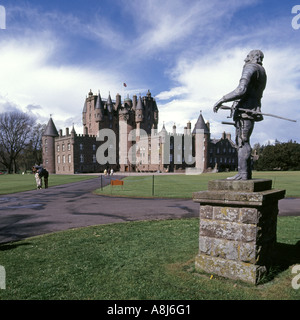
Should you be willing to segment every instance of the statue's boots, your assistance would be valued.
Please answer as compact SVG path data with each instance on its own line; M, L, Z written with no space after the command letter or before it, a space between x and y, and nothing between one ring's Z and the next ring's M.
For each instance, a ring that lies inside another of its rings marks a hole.
M252 179L251 160L251 149L250 145L246 142L238 151L238 174L232 177L226 178L229 180L248 180Z

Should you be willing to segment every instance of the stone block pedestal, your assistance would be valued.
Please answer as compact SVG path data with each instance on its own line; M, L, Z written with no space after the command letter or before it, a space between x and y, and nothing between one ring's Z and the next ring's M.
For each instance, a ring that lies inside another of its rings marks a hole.
M271 262L272 251L276 242L277 217L278 213L278 201L285 197L285 190L272 190L272 180L258 180L257 179L244 181L216 180L209 181L207 191L197 192L193 194L193 201L200 203L199 253L196 257L195 266L197 270L247 282L257 284L267 272Z

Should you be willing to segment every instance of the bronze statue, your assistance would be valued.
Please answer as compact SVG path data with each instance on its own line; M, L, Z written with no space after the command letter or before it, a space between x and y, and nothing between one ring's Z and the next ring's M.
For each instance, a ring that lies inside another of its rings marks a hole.
M238 174L228 179L237 180L247 180L252 179L251 158L251 152L250 139L254 126L255 122L263 120L263 116L261 113L261 99L266 86L267 78L265 70L262 64L264 56L263 52L259 50L252 50L246 57L241 78L238 87L233 91L225 96L216 103L213 109L216 113L223 103L227 102L234 101L233 106L231 109L235 127L236 127L236 142L238 149ZM224 109L228 109L228 107L223 107Z

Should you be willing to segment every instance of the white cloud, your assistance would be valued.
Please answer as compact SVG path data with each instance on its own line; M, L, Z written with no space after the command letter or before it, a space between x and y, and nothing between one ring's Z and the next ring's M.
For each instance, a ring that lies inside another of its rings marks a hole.
M184 127L187 120L191 120L193 126L199 114L199 110L203 110L203 117L211 123L212 136L218 137L224 131L234 131L233 127L219 125L223 121L233 121L226 119L229 112L221 110L215 115L212 109L214 104L224 95L235 89L239 82L246 55L252 48L247 49L238 47L229 50L217 51L213 54L208 53L194 60L180 59L176 67L171 74L176 83L181 85L173 88L168 92L163 92L157 95L160 111L160 119L170 125L169 119L173 119L176 114L176 122L180 127ZM298 123L293 123L268 117L261 123L257 123L252 138L253 142L265 143L269 140L277 139L281 141L294 140L300 140L300 132L299 127L300 123L299 104L300 66L300 56L291 48L275 48L266 50L264 64L268 77L267 87L262 100L263 112L272 113L293 119L298 119ZM165 98L176 97L178 98L165 104L161 100ZM184 97L180 98L181 92L185 93Z
M99 88L104 99L110 90L112 97L117 93L124 95L122 84L125 80L130 85L125 92L131 95L146 91L140 87L156 80L153 74L149 76L143 63L155 63L152 59L152 54L161 57L162 70L158 71L157 78L163 74L170 77L156 97L160 113L160 127L165 122L169 131L174 123L181 132L189 119L194 125L202 109L204 119L211 123L211 130L214 137L219 137L224 130L233 132L233 127L223 127L220 122L225 120L229 112L223 111L215 115L212 111L214 103L237 86L239 81L245 56L251 49L260 48L265 52L265 65L268 75L268 83L263 100L263 111L298 119L297 125L266 118L264 122L257 124L252 140L273 140L300 139L298 101L300 63L299 54L292 41L277 48L273 44L280 30L280 38L286 37L284 28L262 28L262 19L259 26L241 26L241 30L230 29L230 22L238 10L255 4L257 0L238 1L230 0L226 2L218 0L205 1L167 0L133 0L129 2L124 0L124 5L119 8L122 16L130 20L129 26L124 26L127 34L113 17L95 14L87 23L74 15L55 12L42 12L37 9L27 8L16 8L14 13L26 15L26 31L16 36L22 26L17 23L9 41L0 40L0 112L12 108L18 107L25 111L35 114L46 122L51 112L58 127L70 126L74 121L81 132L81 114L85 96L91 88L95 93ZM87 47L87 57L93 56L90 62L83 54L84 63L79 63L83 51L70 53L77 58L76 64L66 63L69 52L73 50L72 40L78 41L73 46L80 49L81 40ZM130 69L133 65L135 72ZM140 88L135 90L134 85ZM95 53L99 51L99 57Z
M201 45L203 40L208 41L207 38L210 34L216 37L218 33L221 38L223 34L220 27L230 20L236 11L243 7L246 7L257 2L257 0L248 0L241 2L234 0L227 1L225 6L223 1L217 0L206 1L206 0L195 1L177 0L147 0L143 1L133 0L135 1L126 2L127 10L132 13L138 30L140 34L135 42L135 51L145 54L153 54L164 50L173 51L175 55L177 50L193 51L197 46Z
M60 66L51 63L59 52L60 45L55 38L44 34L37 38L17 39L11 40L10 42L0 43L0 68L1 72L0 83L0 112L9 111L8 106L13 105L26 112L30 112L38 116L42 121L46 121L52 113L58 126L66 125L64 120L74 116L77 121L76 125L81 129L81 114L85 97L91 88L96 94L99 88L104 98L107 97L110 90L116 92L120 86L118 73L113 73L102 68L100 72L88 66Z

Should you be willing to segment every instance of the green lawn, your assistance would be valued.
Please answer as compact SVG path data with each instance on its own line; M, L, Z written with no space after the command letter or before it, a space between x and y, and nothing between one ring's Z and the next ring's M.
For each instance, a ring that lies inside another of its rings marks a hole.
M198 250L198 240L199 222L197 218L177 220L135 222L106 225L77 229L40 236L14 243L0 245L0 265L4 266L6 271L6 290L0 290L0 299L87 299L118 300L140 299L144 300L163 299L223 299L288 299L300 300L300 290L293 289L291 283L294 276L291 271L293 264L299 264L299 241L300 217L279 217L278 222L278 242L276 260L273 270L273 279L257 286L196 272L194 268L194 259Z
M19 192L32 190L36 189L36 184L35 179L33 174L24 174L26 175L18 174L12 174L8 175L6 174L4 175L0 175L0 194L6 194ZM49 187L57 185L60 185L68 183L80 181L88 179L95 178L95 176L85 175L49 175Z
M235 174L233 173L219 173L215 174L187 175L155 175L153 180L153 176L131 176L124 178L124 186L108 186L104 188L96 190L96 193L101 194L120 196L139 197L166 197L191 198L192 193L198 191L207 190L208 180L222 179ZM256 179L260 178L273 180L273 189L286 189L286 197L300 197L300 172L280 172L277 171L273 172L253 172L253 178ZM154 180L154 189L153 186L153 182ZM111 179L109 177L105 179Z

